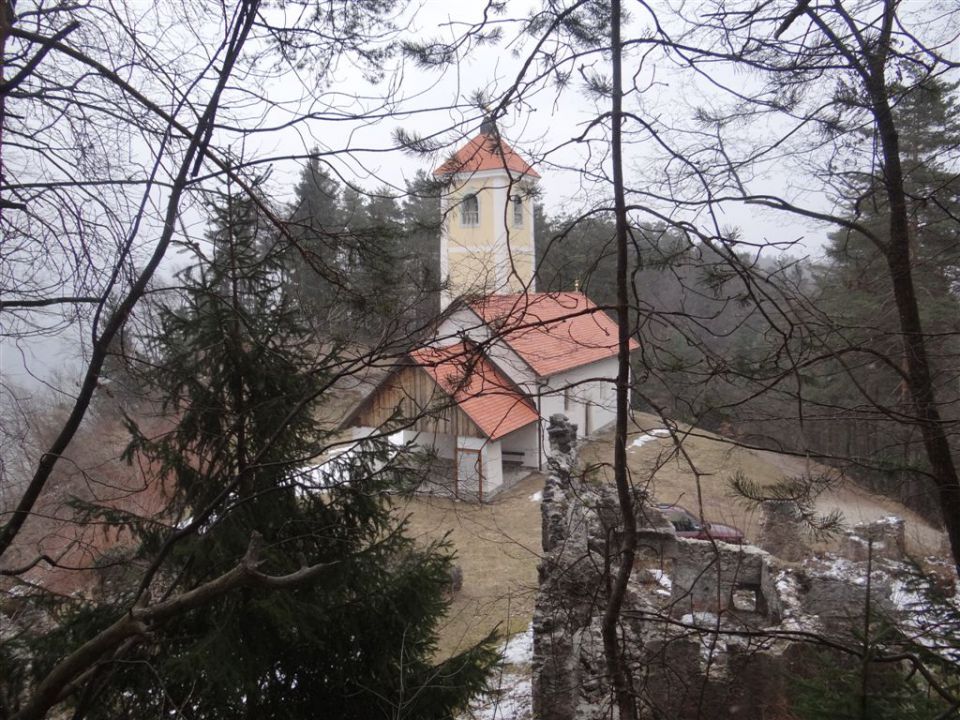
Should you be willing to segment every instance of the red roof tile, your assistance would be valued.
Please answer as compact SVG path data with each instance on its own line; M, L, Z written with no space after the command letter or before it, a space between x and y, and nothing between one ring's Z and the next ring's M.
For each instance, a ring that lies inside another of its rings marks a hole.
M443 390L447 392L490 440L496 440L518 429L538 420L538 414L530 401L480 353L462 344L441 348L424 347L410 353L410 357L432 377Z
M454 156L447 160L434 171L435 175L467 174L487 170L501 170L506 169L513 173L536 178L541 177L506 141L493 135L481 132L456 152Z
M501 295L491 295L470 303L471 307L484 322L500 333L507 345L529 365L539 377L545 377L616 355L618 350L618 332L616 323L581 292L560 292ZM640 348L635 340L631 340L631 349Z

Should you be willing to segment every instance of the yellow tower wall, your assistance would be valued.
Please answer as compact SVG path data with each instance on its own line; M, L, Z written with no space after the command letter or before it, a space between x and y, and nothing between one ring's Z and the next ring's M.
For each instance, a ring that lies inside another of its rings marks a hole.
M478 172L463 178L456 178L450 193L443 198L444 221L441 239L441 273L448 281L449 288L443 295L442 307L446 307L455 298L465 295L534 291L534 241L533 184L528 180L509 176L504 170ZM462 206L464 198L474 194L478 197L479 209L476 226L464 224ZM517 224L512 196L521 197L522 216Z

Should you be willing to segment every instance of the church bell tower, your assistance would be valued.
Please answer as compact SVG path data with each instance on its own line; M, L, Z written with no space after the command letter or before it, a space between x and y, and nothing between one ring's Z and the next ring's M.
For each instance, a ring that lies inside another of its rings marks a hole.
M441 296L441 309L445 309L454 299L462 296L475 297L481 295L533 292L535 262L533 204L538 173L505 142L491 118L482 123L479 133L434 171L435 176L450 183L441 198L442 223L440 257L441 275L449 285Z

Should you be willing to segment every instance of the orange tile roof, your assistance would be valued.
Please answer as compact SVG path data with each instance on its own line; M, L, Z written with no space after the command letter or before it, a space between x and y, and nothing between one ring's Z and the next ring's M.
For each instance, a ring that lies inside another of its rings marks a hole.
M435 175L467 174L487 170L501 170L506 169L513 173L535 178L541 177L506 141L493 135L481 132L460 149L434 171Z
M461 343L456 345L442 348L423 347L410 353L410 357L431 376L444 391L450 395L460 407L490 440L496 440L520 428L537 421L539 417L533 405L487 358L477 351Z
M491 295L470 303L472 310L488 325L501 334L506 344L530 366L538 376L545 377L616 355L618 350L618 331L616 323L581 292L559 292L500 295ZM631 351L640 347L636 340L631 340Z

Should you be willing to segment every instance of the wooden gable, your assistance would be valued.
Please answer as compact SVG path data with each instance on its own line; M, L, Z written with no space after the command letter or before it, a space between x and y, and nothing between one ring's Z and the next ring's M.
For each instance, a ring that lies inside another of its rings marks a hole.
M404 429L471 437L487 437L481 430L425 370L416 366L408 366L396 370L378 386L353 414L347 424L353 426L382 428L386 431Z

